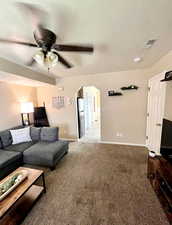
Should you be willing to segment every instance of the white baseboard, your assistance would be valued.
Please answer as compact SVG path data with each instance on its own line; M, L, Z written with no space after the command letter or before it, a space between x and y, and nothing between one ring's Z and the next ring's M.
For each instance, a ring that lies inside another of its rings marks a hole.
M98 143L106 144L110 144L121 145L126 145L133 146L146 147L146 145L144 144L131 143L119 142L103 141L99 141Z
M123 145L133 146L146 147L146 144L142 144L132 143L119 142L105 141L99 141L93 142L95 141L91 142L92 141L88 142L90 141L87 142L87 141L84 143L97 143L108 144ZM73 141L80 142L84 142L79 139L76 139L72 138L74 139L70 138L59 138L62 140Z

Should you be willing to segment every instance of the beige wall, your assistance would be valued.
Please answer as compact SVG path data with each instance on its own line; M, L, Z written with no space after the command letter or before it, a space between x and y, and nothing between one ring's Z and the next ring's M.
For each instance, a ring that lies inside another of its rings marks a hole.
M149 69L149 74L150 72L151 76L158 74L162 72L168 71L172 70L172 52L171 50L168 54L163 57ZM171 120L172 120L172 88L172 82L167 82L166 91L166 98L165 105L164 118ZM165 74L164 75L165 77Z
M171 50L168 54L163 57L148 70L149 72L152 76L160 73L164 71L167 71L172 70L172 52Z
M137 71L116 72L107 74L103 74L71 77L62 79L57 85L56 87L49 86L45 87L41 87L37 89L38 101L41 106L45 100L47 108L48 115L51 125L60 127L60 136L64 138L77 138L77 127L76 104L75 100L72 105L68 105L64 108L59 110L52 107L52 98L60 95L70 97L74 101L77 90L82 86L94 86L100 89L101 95L101 133L102 141L131 143L140 144L145 144L146 124L147 91L148 72L142 70L135 70ZM107 91L112 89L117 90L121 87L131 85L132 83L140 87L137 91L125 91L124 96L110 97L107 96ZM123 137L116 137L117 132L123 133ZM59 91L59 87L64 87L64 91Z
M11 84L3 83L5 82L0 82L0 101L1 105L0 112L0 130L2 130L13 127L14 126L21 125L20 103L22 101L29 101L34 102L35 106L37 103L37 101L36 88L29 87L25 86Z

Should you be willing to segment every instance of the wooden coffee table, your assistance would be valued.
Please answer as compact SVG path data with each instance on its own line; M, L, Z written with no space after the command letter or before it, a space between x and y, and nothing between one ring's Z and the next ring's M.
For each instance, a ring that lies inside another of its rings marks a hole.
M36 201L44 191L45 194L46 190L44 175L44 172L41 170L33 169L24 167L20 167L12 173L10 175L3 179L3 181L7 179L8 179L9 176L13 175L13 173L18 172L21 170L27 170L28 172L28 177L14 190L2 201L0 203L0 225L17 225L22 222ZM42 186L35 185L35 182L42 177Z

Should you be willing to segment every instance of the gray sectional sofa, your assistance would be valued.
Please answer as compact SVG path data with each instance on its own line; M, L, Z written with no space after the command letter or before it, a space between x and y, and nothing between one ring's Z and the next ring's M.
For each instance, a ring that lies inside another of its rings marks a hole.
M13 145L12 142L12 138L10 130L1 131L0 134L0 179L4 178L7 175L18 167L25 163L26 164L36 165L41 166L48 167L53 170L58 162L62 157L68 153L68 142L66 141L59 140L57 135L56 140L51 136L47 138L48 128L37 128L31 127L31 135L32 141L22 143ZM14 129L18 129L23 127L15 127ZM53 139L50 142L49 139Z

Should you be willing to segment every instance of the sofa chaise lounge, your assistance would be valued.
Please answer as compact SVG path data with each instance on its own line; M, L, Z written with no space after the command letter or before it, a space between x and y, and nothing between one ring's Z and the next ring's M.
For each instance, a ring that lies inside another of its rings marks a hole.
M41 166L48 167L52 170L54 169L59 160L63 158L68 152L68 142L66 141L58 140L58 135L54 141L49 141L45 139L48 134L48 129L52 128L38 128L32 127L30 128L32 141L16 144L12 144L12 138L10 130L19 129L22 127L16 127L11 129L0 132L0 179L4 178L7 175L18 167L25 163L26 164L36 165ZM58 132L58 128L53 128L57 130L57 134ZM41 133L43 137L41 138Z

